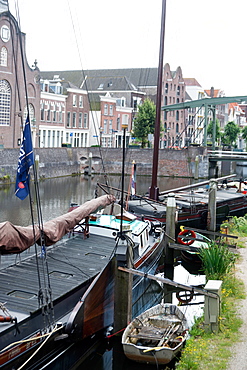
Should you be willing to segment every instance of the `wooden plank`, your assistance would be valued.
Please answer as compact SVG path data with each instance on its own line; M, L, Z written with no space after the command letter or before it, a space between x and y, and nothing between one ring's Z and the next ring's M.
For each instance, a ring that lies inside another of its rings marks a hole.
M219 296L218 295L207 291L207 290L195 287L196 286L191 286L175 282L175 281L169 279L156 276L149 274L144 273L144 272L133 269L124 268L122 267L118 267L119 270L129 273L137 275L157 281L173 286L182 290L196 292L200 294L208 296L213 298L217 298Z
M231 235L218 232L215 232L206 230L198 229L191 227L190 227L187 229L204 234L213 235L221 237L227 237L231 238L238 239L238 236ZM196 240L198 240L197 238Z

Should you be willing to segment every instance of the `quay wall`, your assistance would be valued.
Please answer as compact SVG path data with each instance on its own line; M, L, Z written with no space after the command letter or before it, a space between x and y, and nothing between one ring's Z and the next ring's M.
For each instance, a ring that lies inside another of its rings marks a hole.
M122 148L107 148L91 147L89 148L35 148L35 155L39 177L45 178L67 176L79 173L83 173L88 166L91 158L93 170L97 173L120 174L122 170ZM196 156L198 160L198 178L208 178L208 164L207 149L200 147L188 147L190 148L179 150L163 149L159 150L158 176L194 177L196 169ZM125 154L125 173L130 175L132 162L135 161L138 175L152 175L153 159L153 149L127 148ZM7 177L11 182L15 181L16 172L19 155L19 149L0 149L0 181Z

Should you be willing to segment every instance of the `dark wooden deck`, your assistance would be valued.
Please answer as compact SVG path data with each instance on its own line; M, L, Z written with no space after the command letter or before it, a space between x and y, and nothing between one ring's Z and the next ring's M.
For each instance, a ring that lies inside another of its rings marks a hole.
M69 238L67 237L52 247L47 248L47 261L53 300L59 299L83 283L94 277L104 266L107 262L113 251L115 246L115 240L92 235L84 240L83 235L77 235ZM5 304L5 306L9 311L28 315L38 309L38 295L39 287L36 258L32 248L32 252L24 252L17 260L15 264L16 257L12 256L1 256L0 277L1 282L0 291L0 302ZM38 261L41 273L40 278L43 287L44 277L43 269L46 274L46 267L43 268L43 259L39 256ZM7 262L12 264L6 268Z

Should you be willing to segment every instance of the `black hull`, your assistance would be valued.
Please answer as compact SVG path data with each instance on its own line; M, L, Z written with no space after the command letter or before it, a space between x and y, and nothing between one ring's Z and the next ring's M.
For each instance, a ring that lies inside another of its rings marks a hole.
M238 216L236 217L244 216L247 212L247 198L245 194L237 193L233 193L230 191L218 191L217 196L219 198L216 202L216 221L217 229L219 229L221 224L231 216ZM177 218L177 222L178 226L192 227L200 229L207 229L207 222L208 204L207 200L193 204L189 202L177 200L177 205L179 208ZM154 204L152 206L144 201L136 200L130 200L128 203L129 211L140 217L142 217L151 221L157 220L164 224L166 223L166 205Z

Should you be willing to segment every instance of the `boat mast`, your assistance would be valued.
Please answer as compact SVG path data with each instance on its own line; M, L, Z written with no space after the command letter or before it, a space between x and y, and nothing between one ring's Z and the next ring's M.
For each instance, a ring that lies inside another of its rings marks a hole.
M154 200L158 200L159 194L159 189L157 186L157 180L158 158L159 153L160 131L160 122L161 110L162 88L163 62L164 47L165 29L166 4L166 0L162 0L162 9L161 24L160 43L159 58L158 75L157 86L156 109L155 127L154 138L153 164L152 171L152 183L149 189L149 197Z

